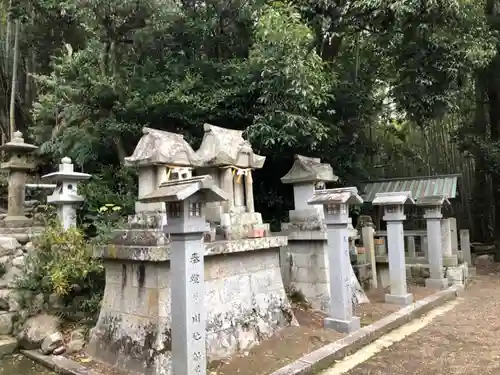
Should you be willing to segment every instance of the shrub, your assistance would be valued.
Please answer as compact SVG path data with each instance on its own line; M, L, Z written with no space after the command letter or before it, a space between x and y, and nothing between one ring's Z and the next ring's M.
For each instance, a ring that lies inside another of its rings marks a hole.
M104 284L104 269L101 262L92 257L92 252L96 242L87 240L81 230L74 228L65 230L55 221L45 227L44 232L34 240L35 250L28 255L26 261L26 271L23 278L19 279L19 287L37 292L54 293L68 301L76 295L102 295Z

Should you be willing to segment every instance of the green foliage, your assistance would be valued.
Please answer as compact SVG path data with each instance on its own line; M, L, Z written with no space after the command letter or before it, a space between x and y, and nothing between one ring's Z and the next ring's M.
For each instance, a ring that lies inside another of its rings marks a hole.
M302 22L300 13L295 9L278 3L263 8L255 28L254 42L249 52L249 65L254 72L250 85L251 91L255 93L256 103L259 108L254 118L254 122L248 129L249 136L261 146L272 148L276 145L289 148L307 143L313 149L327 134L327 128L316 116L318 109L330 99L329 91L335 75L326 73L325 66L319 55L310 48L314 40L314 33Z
M410 138L423 136L416 131L428 128L437 119L460 112L465 122L475 121L480 114L488 118L480 132L461 131L462 144L488 165L480 167L489 173L497 173L498 140L496 134L500 121L494 109L498 107L499 28L498 1L474 0L433 1L363 0L346 2L302 0L287 2L208 0L201 6L195 2L88 0L77 5L70 1L34 0L26 3L26 9L2 9L2 20L8 12L22 15L25 25L22 37L22 69L36 58L36 63L17 86L37 91L20 94L19 122L41 147L40 152L53 161L69 155L79 167L96 176L81 190L88 200L80 213L80 220L88 225L99 216L98 209L108 203L120 206L124 215L132 211L135 189L127 172L119 166L132 151L144 126L182 133L195 146L202 135L204 122L246 131L255 149L268 157L265 169L255 180L265 193L256 197L258 206L276 221L282 218L290 199L279 180L291 163L292 154L299 153L320 157L331 164L344 185L378 175L377 163L392 163L391 158L415 159L421 165L419 151L412 149ZM1 89L0 109L8 107L9 89ZM475 96L476 105L465 104L464 98ZM475 92L474 86L481 75L481 93ZM8 71L5 80L0 87L10 86ZM30 84L29 76L35 77L36 85Z
M93 246L98 244L86 240L83 232L75 228L65 230L55 222L47 225L42 233L34 242L36 250L29 254L26 261L26 272L23 278L19 280L19 288L46 293L55 293L70 300L72 295L77 294L101 295L104 287L104 270L102 264L92 257Z
M121 207L120 213L124 215L130 214L134 212L134 205L137 198L137 175L134 169L125 167L103 166L99 173L95 174L87 181L79 185L79 193L85 196L85 201L81 211L83 220L87 221L84 216L88 214L92 215L98 213L101 208L107 204L112 204Z

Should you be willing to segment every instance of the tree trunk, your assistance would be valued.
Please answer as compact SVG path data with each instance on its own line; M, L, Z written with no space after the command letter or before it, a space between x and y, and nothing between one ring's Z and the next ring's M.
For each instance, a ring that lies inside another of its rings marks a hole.
M4 62L5 70L7 73L9 71L10 63L9 65L10 54L10 50L11 34L12 24L10 18L10 9L12 5L12 0L9 1L9 6L6 12L7 14L6 34L5 41L5 58Z
M16 20L15 26L14 45L14 52L12 72L11 92L10 105L10 112L9 110L10 118L10 139L12 140L16 127L15 121L16 113L16 105L17 83L18 70L19 50L19 41L20 25L20 21Z

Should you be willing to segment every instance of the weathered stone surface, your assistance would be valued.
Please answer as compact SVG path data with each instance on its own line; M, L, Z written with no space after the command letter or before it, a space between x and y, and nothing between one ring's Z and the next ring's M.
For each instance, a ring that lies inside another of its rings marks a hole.
M5 356L12 354L17 348L18 343L16 339L11 337L5 336L1 337L0 338L0 358L2 358Z
M8 312L4 312L0 313L0 335L9 335L12 333L13 325L14 313Z
M58 332L55 332L45 337L41 345L41 350L42 354L51 354L54 350L55 349L63 345L64 343L64 339L62 333Z
M494 263L494 256L492 255L484 254L486 255L481 255L476 257L475 262L476 267L479 268L490 268Z
M18 335L19 345L25 349L39 349L44 339L54 333L60 332L59 331L60 320L56 317L45 314L40 314L30 318L24 323L23 328Z
M69 341L66 345L66 352L70 354L74 353L79 352L83 349L86 343L85 338L85 334L83 330L82 329L78 329L71 332Z
M7 271L0 279L0 288L15 288L17 285L18 278L22 275L22 271L18 268L14 267L10 267Z
M56 294L57 293L53 293L48 296L48 302L49 308L53 308L55 309L62 308L64 305L61 297Z
M10 290L7 290L3 289L5 290L0 290L0 310L7 311L9 311Z
M58 347L53 350L52 354L55 355L59 355L63 354L66 350L65 346L63 345L62 345Z
M279 266L279 248L251 248L250 244L270 244L286 242L286 238L258 239L223 242L233 248L233 252L221 249L221 253L205 257L205 292L204 301L207 314L207 347L209 359L219 359L233 354L239 350L246 350L286 326L297 324L285 293ZM170 311L170 275L169 262L122 263L110 259L105 261L106 273L106 287L98 323L92 332L87 351L96 358L132 372L170 375L171 354ZM241 250L237 242L247 250Z
M25 263L25 257L22 255L17 257L12 260L12 265L15 267L23 269L22 268L24 267Z
M0 236L0 256L11 255L14 253L17 248L21 247L21 244L13 237Z
M32 242L29 242L25 244L23 248L24 248L24 249L27 253L31 253L35 248Z

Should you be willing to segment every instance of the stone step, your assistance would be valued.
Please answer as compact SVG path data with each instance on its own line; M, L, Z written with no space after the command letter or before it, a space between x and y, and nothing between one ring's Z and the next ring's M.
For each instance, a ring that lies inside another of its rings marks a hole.
M0 336L0 358L4 358L3 357L11 354L17 349L18 343L16 339L12 337L8 336Z

